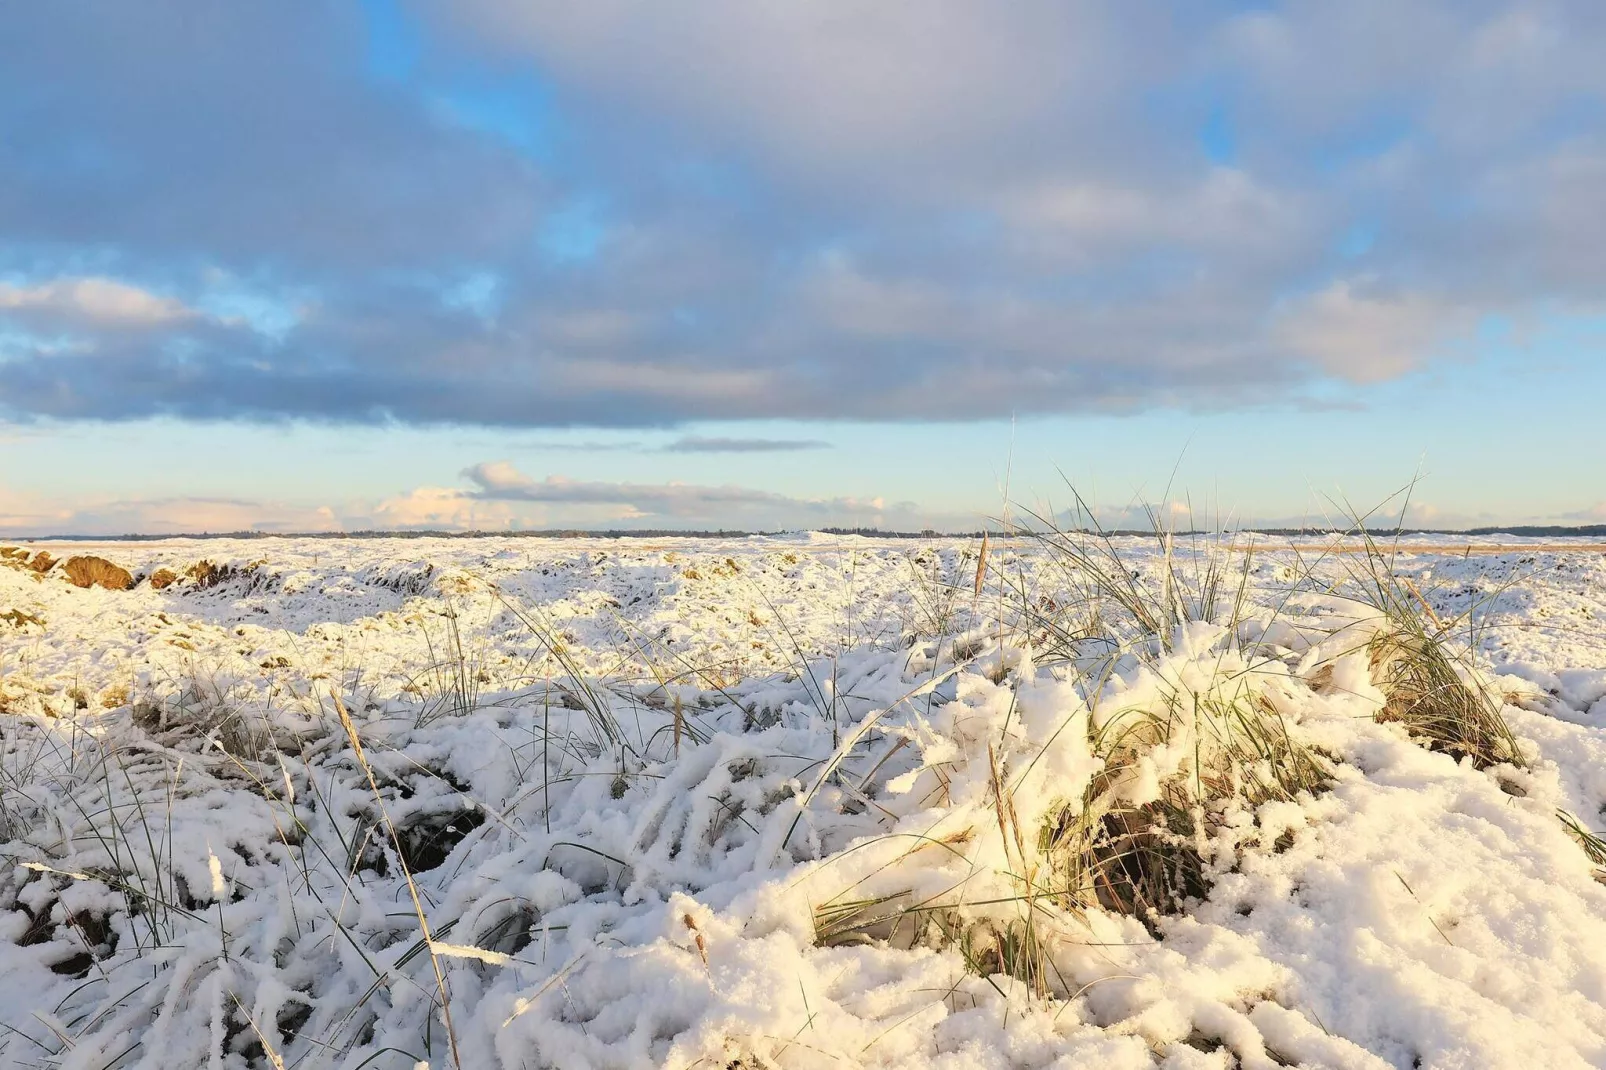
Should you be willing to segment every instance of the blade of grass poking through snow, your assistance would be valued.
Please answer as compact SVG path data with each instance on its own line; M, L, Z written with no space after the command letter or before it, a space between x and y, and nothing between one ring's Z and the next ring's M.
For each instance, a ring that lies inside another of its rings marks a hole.
M682 654L658 644L637 625L622 616L616 611L610 611L612 618L626 635L633 633L639 638L639 642L632 640L631 645L639 657L646 663L657 678L662 675L658 672L656 654L663 654L679 664L681 671L671 676L662 676L662 682L671 682L682 679L693 679L702 688L716 692L733 707L739 707L740 703L727 687L711 678L705 669L695 666ZM706 739L693 729L689 723L685 726L687 735L695 742L703 743Z
M1163 603L1143 587L1135 574L1126 568L1110 534L1102 528L1080 495L1072 488L1078 515L1091 527L1081 531L1062 531L1051 519L1023 509L1041 527L1020 529L1020 533L1036 541L1054 562L1063 568L1068 579L1081 581L1086 601L1093 601L1092 595L1103 594L1126 612L1141 633L1158 638L1165 648L1169 647L1169 614Z
M239 1013L245 1020L252 1031L274 1070L286 1070L286 1064L269 1039L236 994L231 992L230 997L233 1001Z
M429 953L434 973L453 1066L462 1070L456 1034L451 1017L450 1000L443 969L435 951L426 912L416 883L405 858L405 850L398 831L389 816L371 766L367 761L357 730L337 692L331 689L330 694L351 747L353 757L365 775L383 823L390 834L413 905L422 937L429 946Z
M797 802L797 811L787 832L777 847L777 852L785 848L812 800L846 757L883 717L911 698L930 693L940 683L961 670L957 665L928 679L884 707L867 714L850 734L837 745L810 787Z
M798 673L800 681L805 674L813 686L812 695L806 688L804 693L809 694L822 716L834 716L834 691L831 701L827 702L823 688L809 664L807 656L785 618L769 597L751 576L747 576L747 583L764 602L771 614L771 619L780 625L798 660L801 671Z
M739 703L725 687L713 681L705 670L695 667L677 652L661 647L615 610L610 610L610 614L639 660L646 665L659 691L669 693L669 685L688 678L697 681L699 686L716 692L726 699L732 707L739 707ZM678 693L674 693L671 700L675 746L678 758L680 740L685 737L698 744L707 742L709 730L705 727L699 730L687 715L683 700ZM660 651L680 664L682 671L672 674L665 673L656 655Z
M607 703L589 684L588 675L578 663L548 623L532 618L537 610L526 610L515 604L498 588L493 585L491 589L500 603L531 631L565 671L581 694L577 697L597 736L598 745L610 744L633 753Z

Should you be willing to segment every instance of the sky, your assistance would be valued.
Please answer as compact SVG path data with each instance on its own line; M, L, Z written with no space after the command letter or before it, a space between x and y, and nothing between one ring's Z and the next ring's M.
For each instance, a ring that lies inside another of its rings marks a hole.
M1116 523L1151 505L1214 523L1335 523L1380 505L1420 526L1606 522L1606 4L1585 0L1354 0L1345 4L1122 0L684 0L678 3L393 0L263 5L58 0L8 9L0 37L0 535L403 529L930 527L957 531L1083 499Z

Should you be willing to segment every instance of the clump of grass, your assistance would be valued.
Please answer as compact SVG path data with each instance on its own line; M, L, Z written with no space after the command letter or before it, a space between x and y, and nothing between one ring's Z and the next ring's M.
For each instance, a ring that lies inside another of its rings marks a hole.
M125 569L101 557L90 555L74 555L63 564L63 572L68 581L75 586L85 588L96 586L109 590L119 591L128 589L134 585L134 576Z
M1179 911L1187 900L1208 892L1206 845L1231 812L1326 790L1332 769L1327 758L1294 737L1281 713L1252 685L1271 656L1237 640L1241 624L1255 609L1249 597L1255 550L1235 551L1228 540L1191 531L1179 552L1179 535L1153 507L1146 510L1159 554L1158 575L1144 576L1073 489L1080 527L1070 532L1033 513L1039 527L1029 532L1056 566L1070 595L1022 597L1031 630L1055 640L1054 651L1099 678L1125 656L1156 665L1176 650L1185 626L1205 622L1221 626L1215 654L1199 663L1209 678L1168 685L1161 703L1135 706L1095 720L1090 749L1104 764L1079 801L1041 832L1039 847L1053 869L1064 907L1077 911L1093 906L1145 919ZM1143 775L1149 754L1181 745L1192 751L1190 760L1133 799L1130 784Z
M1242 638L1249 617L1266 615L1249 598L1253 553L1238 555L1226 541L1203 535L1178 552L1177 537L1152 514L1161 552L1158 573L1136 570L1114 535L1096 528L1069 533L1050 526L1026 534L1045 548L1057 590L1033 590L1023 579L1008 597L1020 617L1008 624L1061 673L1078 680L1089 705L1081 746L1100 768L1074 796L1046 809L1018 793L1034 758L1018 752L1005 761L988 746L990 814L959 834L915 845L904 857L936 848L959 853L961 886L983 868L1013 887L1013 894L987 893L979 900L956 887L924 899L877 881L850 889L816 909L816 936L823 943L926 943L958 949L973 972L1013 976L1035 994L1063 993L1051 948L1094 909L1135 917L1156 933L1159 919L1207 895L1215 872L1255 833L1242 819L1266 803L1294 801L1326 790L1334 774L1331 760L1301 738L1273 700L1268 680L1309 687L1289 672L1279 653ZM1130 686L1105 687L1118 671Z
M1558 817L1568 833L1581 847L1592 864L1596 867L1593 875L1598 882L1606 885L1606 839L1590 830L1574 815L1564 810L1558 810Z
M1332 767L1324 756L1292 736L1284 719L1266 699L1222 675L1212 693L1172 693L1161 710L1139 708L1119 714L1094 736L1093 750L1105 766L1089 785L1078 808L1065 808L1057 823L1044 829L1039 846L1057 875L1067 908L1080 910L1093 905L1151 922L1155 916L1180 912L1189 899L1202 898L1209 890L1207 845L1232 815L1274 801L1287 801L1324 791L1331 781ZM1140 803L1132 801L1131 782L1142 776L1147 754L1180 743L1192 749L1192 760L1173 775L1160 780Z
M564 706L584 711L593 733L592 744L598 754L610 750L624 752L631 750L623 729L602 687L595 685L557 629L538 607L515 602L494 586L491 590L499 602L509 613L529 630L568 678L566 686L560 686Z
M476 655L471 655L465 647L456 608L448 603L444 616L446 623L446 632L439 651L427 627L424 636L429 655L429 662L426 672L433 693L419 713L415 723L422 728L441 717L466 715L479 708L481 685L485 675L483 659Z
M1033 646L1073 662L1093 651L1128 653L1147 660L1170 653L1179 639L1179 627L1196 622L1223 623L1234 628L1248 611L1249 580L1254 560L1253 545L1240 553L1226 538L1194 529L1179 532L1163 512L1146 506L1152 539L1159 551L1156 571L1136 567L1117 539L1121 536L1101 526L1092 509L1073 488L1075 527L1062 527L1049 516L1025 510L1028 525L1015 526L1013 534L1039 545L1050 574L1061 580L1059 590L1027 590L1023 581L1010 593Z
M1135 918L1158 936L1158 921L1207 896L1223 850L1234 851L1243 838L1219 835L1267 802L1295 800L1325 791L1332 779L1331 761L1293 734L1282 716L1251 686L1254 676L1234 674L1236 663L1227 658L1210 694L1176 691L1157 706L1151 703L1120 710L1091 730L1087 746L1104 765L1078 796L1050 809L1046 821L1034 827L1019 816L1014 778L1001 772L993 754L989 812L970 829L913 845L903 859L923 851L945 851L965 860L962 870L974 876L984 838L1004 860L998 873L1015 886L1013 894L976 899L962 891L965 876L944 893L921 900L901 889L872 895L851 890L815 907L816 942L829 946L873 942L899 947L925 945L958 949L970 970L982 976L1008 974L1040 998L1067 992L1054 966L1053 946L1097 909ZM1168 748L1184 748L1192 758L1146 787L1140 782L1153 776L1153 755Z
M912 611L905 625L906 630L918 638L939 638L953 633L961 627L961 609L964 596L975 581L966 582L963 566L967 555L945 555L936 548L926 547L908 556L910 583L908 589Z
M1409 734L1424 742L1430 750L1446 753L1458 759L1469 758L1478 770L1501 764L1527 765L1517 741L1485 689L1465 679L1442 641L1407 623L1378 636L1370 646L1374 679L1388 697L1378 719L1402 723Z
M1502 764L1526 767L1526 758L1488 690L1479 683L1471 661L1473 644L1460 651L1450 634L1463 620L1442 621L1415 587L1395 574L1392 554L1385 554L1359 521L1354 530L1365 541L1365 553L1352 556L1349 568L1353 584L1361 593L1362 600L1383 615L1387 625L1368 644L1373 680L1388 698L1378 720L1397 722L1431 750L1470 760L1478 770ZM1468 614L1464 619L1470 634L1475 626Z
M190 589L194 591L204 591L216 588L225 584L238 583L242 593L271 589L278 585L279 577L262 570L267 560L262 559L240 566L225 563L220 565L203 558L188 568L183 575L190 581Z
M438 1004L444 1023L452 1065L460 1070L462 1066L457 1035L452 1019L450 993L422 897L406 860L404 840L385 808L384 797L361 742L358 732L338 694L332 691L330 695L347 738L352 756L363 773L374 799L382 823L389 833L397 854L423 942L427 950L435 979Z
M906 941L956 948L976 975L1008 974L1039 995L1066 991L1054 968L1053 944L1096 909L1133 917L1157 934L1159 919L1207 896L1215 875L1255 833L1242 817L1271 802L1290 802L1328 790L1334 762L1299 736L1270 696L1269 680L1310 687L1290 674L1282 653L1242 637L1265 632L1244 625L1269 613L1250 598L1255 555L1215 535L1178 535L1150 510L1159 570L1136 567L1114 533L1102 530L1078 497L1086 526L1066 531L1037 515L1037 530L1016 530L1044 549L1052 591L1001 573L1015 619L997 622L1001 636L1011 630L1058 672L1078 679L1089 702L1085 749L1101 766L1078 793L1025 824L1016 811L1045 811L1017 797L1021 769L1035 760L1017 753L1004 774L990 749L993 817L939 845L963 856L971 873L986 851L1014 894L971 900L956 888L922 902L877 880L878 896L856 887L816 909L816 934L823 942ZM1104 688L1117 673L1151 682L1138 690Z
M212 739L229 755L248 761L260 761L273 750L273 741L263 722L235 698L227 682L193 669L176 693L167 696L147 695L134 702L132 713L133 723L167 746L177 746L185 742Z

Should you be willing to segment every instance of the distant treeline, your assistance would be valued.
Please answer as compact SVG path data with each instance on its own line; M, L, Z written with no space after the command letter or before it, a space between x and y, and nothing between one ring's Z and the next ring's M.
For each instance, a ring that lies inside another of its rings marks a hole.
M323 539L331 540L444 538L450 539L503 538L562 539L585 538L700 538L711 539L790 534L782 531L756 532L740 530L620 529L591 530L571 529L464 531L428 530L368 530L344 532L269 532L257 531L209 532L160 535L140 534L104 535L60 534L18 539L22 541L99 541L144 542L181 538L254 540L284 538ZM1415 535L1432 535L1540 537L1606 537L1606 524L1586 525L1525 525L1463 529L1407 528L1370 528L1365 530L1373 539ZM982 530L946 532L930 529L914 532L883 530L871 527L829 527L816 530L823 534L892 539L914 539L1003 537L1006 532ZM1274 536L1358 535L1358 529L1325 527L1233 528L1227 534L1256 534ZM1119 536L1154 536L1153 530L1115 529L1096 531L1078 527L1073 533ZM1201 530L1173 531L1174 536L1201 536L1221 533Z
M1527 525L1482 527L1466 529L1405 528L1367 529L1367 533L1374 537L1390 538L1409 535L1453 535L1476 536L1505 535L1516 537L1606 537L1606 525ZM1358 529L1318 528L1251 528L1242 530L1249 533L1286 536L1359 534Z

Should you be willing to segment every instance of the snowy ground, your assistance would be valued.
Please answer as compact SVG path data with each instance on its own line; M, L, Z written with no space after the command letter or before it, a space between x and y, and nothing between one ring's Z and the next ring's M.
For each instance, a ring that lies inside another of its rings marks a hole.
M1191 627L1123 656L1073 655L1032 622L1076 602L1064 565L1029 545L993 545L977 589L977 543L802 537L731 540L286 540L27 545L27 551L103 555L144 580L129 591L79 590L53 571L0 570L0 1066L135 1067L988 1067L1606 1067L1606 884L1558 810L1599 832L1606 816L1606 553L1547 544L1467 553L1404 545L1391 564L1444 622L1471 612L1485 676L1524 752L1525 765L1476 769L1373 719L1384 704L1364 643L1381 625L1342 594L1357 557L1274 539L1252 562L1241 621ZM1218 768L1217 714L1228 707L1260 710L1332 767L1322 789L1213 810L1198 845L1208 884L1177 913L1135 918L1069 899L1049 840L1097 794L1136 806ZM1189 725L1120 767L1107 741L1121 725L1182 710ZM1130 567L1151 583L1164 563L1153 541L1122 540ZM1018 968L1023 918L1044 954L1036 973ZM144 578L163 567L182 577L161 591ZM227 571L190 575L202 559Z

